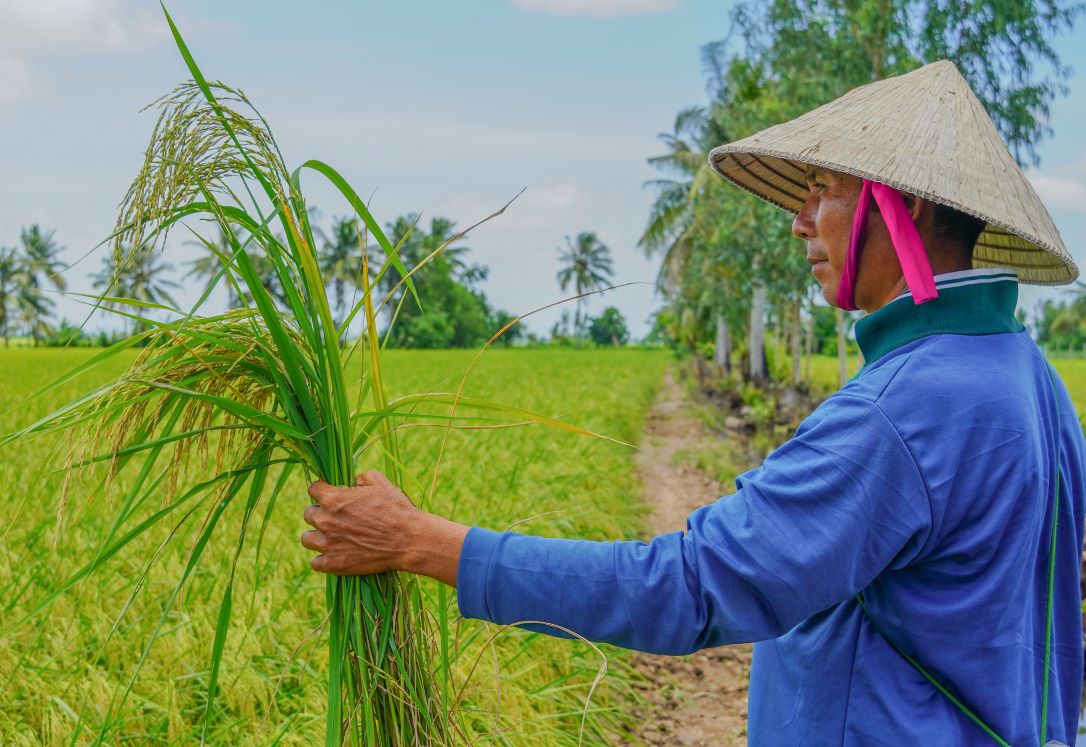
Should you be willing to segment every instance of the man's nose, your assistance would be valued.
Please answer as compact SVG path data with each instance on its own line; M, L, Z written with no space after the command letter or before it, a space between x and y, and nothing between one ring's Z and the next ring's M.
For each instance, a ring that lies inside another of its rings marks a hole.
M808 199L803 205L795 217L792 226L792 233L798 238L807 241L814 237L815 234L813 216L814 210L814 199Z

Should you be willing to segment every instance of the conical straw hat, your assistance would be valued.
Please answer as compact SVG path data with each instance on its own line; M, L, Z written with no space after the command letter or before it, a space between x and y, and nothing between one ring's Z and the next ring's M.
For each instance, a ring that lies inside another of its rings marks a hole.
M1010 267L1016 269L1021 282L1042 285L1068 284L1078 277L1078 268L1063 244L1053 220L1000 137L989 116L953 63L944 60L932 63L907 74L862 86L796 119L711 150L708 159L717 172L748 191L791 212L798 212L809 193L804 177L805 167L812 165L867 178L981 218L988 224L974 248L973 267Z

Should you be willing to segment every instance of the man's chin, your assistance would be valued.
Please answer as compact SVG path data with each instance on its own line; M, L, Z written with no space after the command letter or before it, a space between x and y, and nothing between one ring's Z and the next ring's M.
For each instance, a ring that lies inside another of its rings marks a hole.
M824 298L829 305L834 308L838 308L837 297L837 291L836 286L832 289L824 284L822 286L822 293Z
M828 262L823 262L816 265L812 268L812 275L821 287L823 297L830 306L834 308L839 308L837 298L840 281L840 277ZM826 277L819 277L823 275Z

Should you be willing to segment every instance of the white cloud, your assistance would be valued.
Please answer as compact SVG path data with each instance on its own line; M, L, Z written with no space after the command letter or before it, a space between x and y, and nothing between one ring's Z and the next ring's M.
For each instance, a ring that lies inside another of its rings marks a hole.
M138 51L166 40L169 33L160 11L152 5L134 0L0 0L0 48L4 54L0 58L0 103L29 98L45 81L33 72L41 62L63 57L117 54Z
M131 0L0 0L0 42L6 50L18 49L36 53L50 51L111 53L143 48L166 38L165 23L158 9L148 4L142 6Z
M534 11L558 15L581 15L603 17L656 13L674 10L679 6L681 0L513 0L515 6L521 10Z
M1080 210L1086 209L1086 164L1078 163L1073 167L1059 170L1058 174L1050 175L1031 170L1027 172L1027 176L1042 200L1047 206L1072 208Z
M25 96L30 90L30 80L25 65L18 59L6 56L0 56L0 103L17 100Z

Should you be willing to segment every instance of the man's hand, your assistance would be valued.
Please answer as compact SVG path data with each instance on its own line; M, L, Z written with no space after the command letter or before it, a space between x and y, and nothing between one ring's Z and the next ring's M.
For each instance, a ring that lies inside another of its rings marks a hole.
M319 553L310 563L316 571L341 575L367 575L388 571L404 571L425 574L455 587L461 546L469 528L420 510L380 472L373 471L357 476L355 488L336 487L324 482L315 482L309 486L309 494L317 503L305 509L304 520L315 528L301 534L302 545Z

